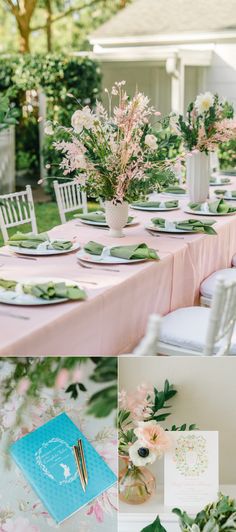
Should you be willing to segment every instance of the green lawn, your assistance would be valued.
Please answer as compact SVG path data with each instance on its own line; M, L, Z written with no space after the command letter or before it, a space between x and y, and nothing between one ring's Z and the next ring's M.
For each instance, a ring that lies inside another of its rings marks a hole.
M38 231L41 232L47 231L56 225L60 224L60 220L57 205L55 202L47 202L43 203L35 203L35 209L38 228ZM96 203L89 202L89 210L94 210L98 207ZM31 228L26 225L20 227L21 230L27 232ZM68 220L73 218L74 213L70 213L66 216ZM17 228L14 228L8 231L10 235L16 232ZM1 231L0 232L0 246L3 246L3 241Z

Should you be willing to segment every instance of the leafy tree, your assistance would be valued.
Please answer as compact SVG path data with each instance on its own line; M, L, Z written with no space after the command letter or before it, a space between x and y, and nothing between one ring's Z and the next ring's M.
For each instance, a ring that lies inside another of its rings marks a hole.
M31 52L32 44L31 34L38 43L40 33L42 30L46 37L47 47L47 51L51 52L54 48L53 27L63 21L70 19L70 24L64 24L65 32L69 36L75 32L82 36L82 42L85 42L85 36L88 32L96 27L126 5L131 0L31 0L2 0L4 10L6 16L9 14L14 17L19 37L19 50L22 54ZM0 13L0 18L5 22L5 18ZM78 38L76 46L78 49ZM62 32L59 38L61 38Z

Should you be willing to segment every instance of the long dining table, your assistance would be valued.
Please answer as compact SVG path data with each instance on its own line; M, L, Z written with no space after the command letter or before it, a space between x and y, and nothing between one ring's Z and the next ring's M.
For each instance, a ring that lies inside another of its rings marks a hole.
M153 212L130 210L130 214L135 217L135 225L125 228L125 238L111 238L107 229L84 224L76 218L49 231L50 237L76 239L81 246L92 240L107 246L138 244L143 242L157 251L161 260L128 264L110 265L86 264L86 269L77 259L76 252L53 256L39 256L34 260L21 258L6 247L0 248L0 277L17 280L39 277L62 278L78 281L87 293L87 299L84 301L32 307L0 304L0 356L90 356L114 356L132 352L134 348L145 332L149 315L153 313L164 315L178 308L195 305L199 300L199 288L202 281L213 272L231 266L232 257L236 251L236 215L214 216L217 235L193 234L176 235L163 233L150 234L145 227L153 217L162 217L173 221L191 218L199 219L199 216L184 213L189 199L179 198L180 209L167 212ZM236 189L236 176L230 185L221 188ZM160 196L163 201L171 198L165 196ZM212 186L210 196L214 197Z

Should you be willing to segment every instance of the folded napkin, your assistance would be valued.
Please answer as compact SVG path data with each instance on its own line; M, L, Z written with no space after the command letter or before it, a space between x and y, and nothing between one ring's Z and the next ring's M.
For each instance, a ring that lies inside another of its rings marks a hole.
M199 233L205 233L210 235L217 234L213 227L212 226L215 222L215 220L203 220L187 219L185 220L184 220L172 222L174 225L176 229L177 229ZM163 218L152 218L151 220L154 225L158 225L159 227L164 229L166 226L166 220Z
M223 183L229 183L230 181L230 179L226 177L225 178L223 177L216 176L218 177L211 177L210 179L210 183L220 182Z
M171 186L167 187L164 191L165 192L177 194L186 194L186 190L185 189L178 186Z
M81 218L79 219L90 221L103 223L106 222L105 214L101 212L93 212L86 214L77 215L75 216ZM128 219L128 223L130 223L133 221L134 217L129 216Z
M208 212L216 214L218 213L222 213L226 214L229 213L236 212L236 207L231 206L226 202L222 199L218 199L218 200L208 203L189 203L188 206L191 210L195 211L199 211L206 212L205 207L207 207Z
M86 291L82 290L76 285L67 285L63 282L56 283L51 281L47 283L29 284L22 284L21 287L24 294L29 294L33 296L47 300L52 300L56 298L66 298L72 300L84 300L86 297ZM4 288L5 290L14 291L19 283L15 281L0 279L0 287Z
M115 257L127 259L131 260L134 259L149 259L158 260L159 258L155 250L148 247L145 243L140 243L142 244L124 246L110 247L110 255ZM105 248L106 247L102 245L93 241L89 241L84 247L84 250L88 253L94 255L102 255L102 253Z
M218 190L214 190L215 194L219 195L226 196L228 192L228 199L230 199L230 197L235 198L236 196L236 190L229 190L229 191L225 189L216 189Z
M152 201L134 202L133 205L141 207L160 208L160 206L164 205L165 208L173 208L178 207L178 200L174 200L172 201L167 201L163 202L159 201Z
M45 247L46 249L61 250L68 250L72 248L73 244L71 241L64 241L52 240L51 242L47 234L48 233L33 234L35 233L23 233L19 231L12 236L11 236L7 244L11 246L26 248L31 249L36 249L42 244L46 244Z

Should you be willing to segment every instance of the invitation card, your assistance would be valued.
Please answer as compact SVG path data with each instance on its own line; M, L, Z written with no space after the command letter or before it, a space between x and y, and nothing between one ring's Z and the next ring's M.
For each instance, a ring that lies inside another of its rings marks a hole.
M216 499L219 491L219 468L218 445L218 431L174 431L169 433L172 442L170 450L165 454L164 473L164 502L166 506L175 507L179 507L196 511L200 510L203 506Z
M90 443L66 414L62 413L34 431L28 434L11 445L10 452L16 463L22 470L25 476L43 502L46 508L56 522L60 523L105 491L116 482L116 476ZM85 492L82 487L73 450L73 446L77 444L78 439L82 440L88 480Z

